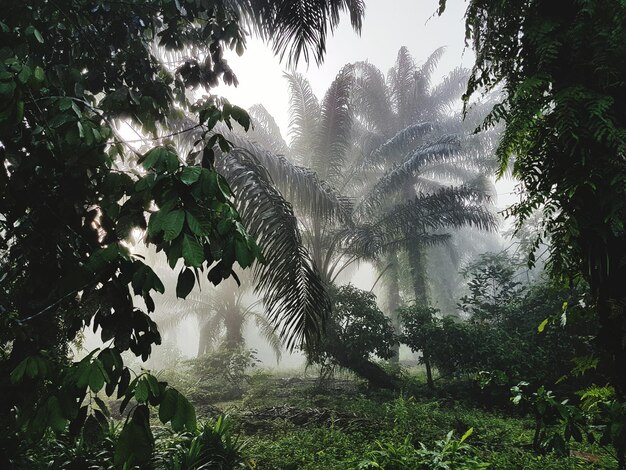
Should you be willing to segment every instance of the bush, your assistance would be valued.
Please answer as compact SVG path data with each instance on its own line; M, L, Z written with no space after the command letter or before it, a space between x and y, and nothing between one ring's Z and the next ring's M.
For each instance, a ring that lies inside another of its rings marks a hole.
M513 262L504 256L491 255L484 258L468 270L470 294L461 299L460 308L467 318L448 316L442 317L437 309L414 305L399 310L402 327L401 341L415 351L427 351L429 359L442 376L471 376L479 379L481 386L496 389L505 394L512 385L522 380L537 383L553 384L563 378L571 376L572 362L576 357L587 357L594 351L588 340L595 327L583 305L586 289L567 289L549 282L539 282L530 287L514 281L514 270L507 266ZM571 384L573 390L580 387L581 383Z
M197 358L186 361L178 369L165 371L163 375L165 379L172 382L187 396L196 403L212 403L220 401L240 398L243 394L245 386L250 377L250 370L254 368L259 361L256 356L256 351L243 348L229 348L223 347Z

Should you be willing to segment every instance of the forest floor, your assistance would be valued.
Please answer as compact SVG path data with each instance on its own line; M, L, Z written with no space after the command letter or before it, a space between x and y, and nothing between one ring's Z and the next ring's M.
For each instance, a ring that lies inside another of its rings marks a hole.
M450 468L531 469L615 469L615 460L602 448L595 444L572 444L568 457L551 454L537 456L532 450L534 423L532 418L524 416L513 405L473 402L457 388L440 383L434 392L427 389L415 375L404 391L370 391L363 383L348 376L339 377L322 383L309 373L290 374L259 371L248 378L239 395L226 400L204 399L202 393L193 394L199 418L213 418L220 414L227 414L240 441L245 443L243 450L250 468L263 469L343 469L376 468L374 462L389 470L397 468L414 468L416 450L421 450L421 456L428 455L434 464L431 468L449 468L444 466L435 466L435 462L454 458L449 451L469 429L474 430L464 443L470 447L460 452L467 463ZM446 443L445 438L451 430L454 436ZM480 467L479 462L489 463L490 467Z

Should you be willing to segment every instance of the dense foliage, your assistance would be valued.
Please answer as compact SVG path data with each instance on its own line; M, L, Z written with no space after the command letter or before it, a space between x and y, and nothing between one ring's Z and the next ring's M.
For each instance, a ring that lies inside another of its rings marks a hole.
M626 320L623 280L626 276L626 237L624 229L626 214L624 187L626 168L624 157L626 146L626 115L622 104L626 98L626 51L623 46L626 36L626 4L616 0L577 0L568 5L548 0L524 0L506 2L470 1L466 16L467 37L476 51L476 61L468 86L466 100L484 88L491 89L502 84L506 93L504 101L493 109L486 126L501 119L507 125L497 151L503 171L514 156L513 172L521 181L523 198L511 211L521 224L538 208L543 208L544 220L538 236L551 236L551 263L555 274L571 277L583 276L589 282L600 324L598 343L606 353L602 360L614 370L612 380L622 398L626 393L626 344L625 340Z
M320 61L325 49L325 36L339 21L339 11L349 9L354 27L360 27L361 2L315 2L293 11L289 2L186 2L154 0L143 2L96 2L80 1L4 3L0 24L0 162L0 239L2 296L0 326L1 453L3 466L14 466L21 450L15 443L24 438L37 441L49 428L60 434L68 424L74 437L83 435L82 428L95 420L102 425L106 407L95 394L101 391L123 397L122 410L132 398L136 403L120 434L114 457L115 465L148 460L154 442L149 426L150 405L159 405L159 418L177 430L195 431L195 413L185 397L144 371L133 379L120 354L128 349L145 360L161 339L156 324L148 314L155 309L152 294L165 288L153 269L131 253L125 240L136 230L147 231L146 241L165 253L172 269L182 263L175 294L184 299L203 274L215 285L232 275L235 262L245 269L272 247L259 248L243 227L226 180L215 171L214 145L226 153L232 146L221 134L213 132L215 124L250 126L249 116L241 109L213 96L194 103L187 92L198 87L210 88L220 81L236 85L236 78L223 56L228 48L243 53L246 25L272 40L276 51L294 60L311 53ZM169 138L188 129L171 131L171 125L183 111L195 112L206 141L200 150L202 164L185 165L194 158L180 153ZM75 364L68 361L68 346L82 327L92 324L106 345ZM316 324L300 322L303 311L296 311L283 333L297 341L315 332ZM279 294L268 298L267 305L277 319L294 303ZM123 128L138 135L134 142L124 139ZM278 280L270 274L264 282L268 289Z
M510 387L522 380L533 383L535 387L560 381L563 388L577 358L591 357L595 350L589 339L594 330L593 316L578 304L586 297L585 293L561 288L548 281L541 281L529 286L518 282L513 260L504 254L487 254L467 268L469 294L463 297L459 305L462 316L446 315L442 317L437 309L414 305L401 308L400 313L403 329L402 341L414 351L427 354L440 373L445 376L469 376L478 378L484 385L499 385L507 395ZM587 376L586 382L604 379L596 375L595 379ZM569 384L569 390L576 390L575 386ZM571 304L565 313L564 306Z
M333 290L331 297L333 302L332 312L321 341L316 344L314 348L308 351L309 360L320 365L332 368L337 365L354 371L363 377L368 379L376 386L389 386L391 378L381 369L370 361L374 356L384 359L391 357L395 336L389 318L385 316L376 304L376 298L372 293L360 290L351 285L345 285Z

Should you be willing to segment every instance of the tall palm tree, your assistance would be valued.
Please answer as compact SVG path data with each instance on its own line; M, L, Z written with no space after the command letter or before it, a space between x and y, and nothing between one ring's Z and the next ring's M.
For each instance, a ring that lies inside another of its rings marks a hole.
M392 173L381 173L374 184L366 184L369 180L365 165L355 161L353 143L358 122L354 115L352 102L355 83L354 66L347 66L342 69L320 103L305 78L298 74L287 74L291 95L290 147L277 132L277 127L265 110L258 106L250 110L255 122L255 130L249 137L255 138L256 142L231 136L240 148L221 159L223 165L220 169L232 185L238 200L250 200L245 193L254 190L253 180L257 174L267 174L286 199L292 202L302 236L303 247L325 283L334 283L342 270L356 260L371 259L409 247L415 243L426 244L437 243L450 237L445 233L434 233L445 228L469 225L487 228L493 224L492 216L484 207L482 194L468 187L446 187L440 184L435 192L429 194L421 193L408 200L395 197ZM413 165L435 161L455 152L459 145L453 137L442 136L413 150ZM255 217L255 226L272 230L270 217ZM287 156L277 156L258 144L263 143L267 148L284 150Z
M467 187L451 187L438 183L432 193L414 193L411 199L398 198L396 180L403 181L423 165L436 163L458 152L460 144L454 136L442 135L412 148L409 161L394 171L382 172L369 162L376 154L388 159L388 152L355 153L354 141L364 124L353 111L358 76L355 66L349 65L341 70L320 103L304 76L296 73L286 74L291 94L290 146L283 140L273 119L261 106L251 109L255 130L248 136L230 132L227 137L237 146L233 150L216 157L216 167L225 176L233 191L238 210L246 229L258 240L267 262L256 267L257 290L263 293L270 320L280 329L283 337L292 338L289 346L295 345L293 338L304 338L318 327L328 306L318 300L324 299L325 285L335 282L344 268L359 259L371 259L408 248L416 243L427 245L447 239L450 235L436 232L446 228L470 225L487 228L493 224L492 216L484 207L481 193ZM432 122L410 126L387 144L378 144L382 149L403 148L434 128ZM188 145L195 139L202 145L202 136L187 133L180 143Z
M399 50L396 62L386 76L370 63L361 62L354 65L357 76L354 97L355 112L360 126L360 154L353 166L355 171L367 171L372 185L363 207L379 206L386 212L386 205L412 200L419 194L435 195L454 184L473 188L478 193L485 192L487 180L484 175L493 170L495 162L489 149L490 141L487 136L475 137L468 128L476 119L462 120L458 104L469 73L458 67L437 84L432 84L432 75L444 51L443 47L435 50L421 66L417 65L404 46ZM412 239L403 250L408 259L413 296L416 302L424 304L429 302L426 268L426 251L429 245ZM400 266L397 252L390 252L384 263L377 263L385 271L388 309L397 328L399 319L393 315L400 303ZM423 225L422 232L430 229L432 234L443 235L437 241L450 240L441 232ZM429 365L426 360L429 383L432 383Z

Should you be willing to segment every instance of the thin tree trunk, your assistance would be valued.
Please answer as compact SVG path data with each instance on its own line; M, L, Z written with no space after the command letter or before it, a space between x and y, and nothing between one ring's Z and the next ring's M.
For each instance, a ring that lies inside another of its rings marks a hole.
M397 255L394 251L389 257L389 263L387 289L387 304L388 314L391 320L394 331L396 334L400 334L401 330L400 319L398 313L401 301L399 284L398 261ZM390 359L390 362L395 363L399 363L399 353L400 345L398 341L392 347L393 355Z
M416 305L425 306L429 306L428 289L426 271L425 254L422 246L417 243L413 243L407 249L415 300ZM427 351L422 351L424 364L426 368L427 378L427 384L429 388L434 389L434 384L431 364L429 355ZM417 195L412 184L404 188L404 195L407 200L412 199Z

